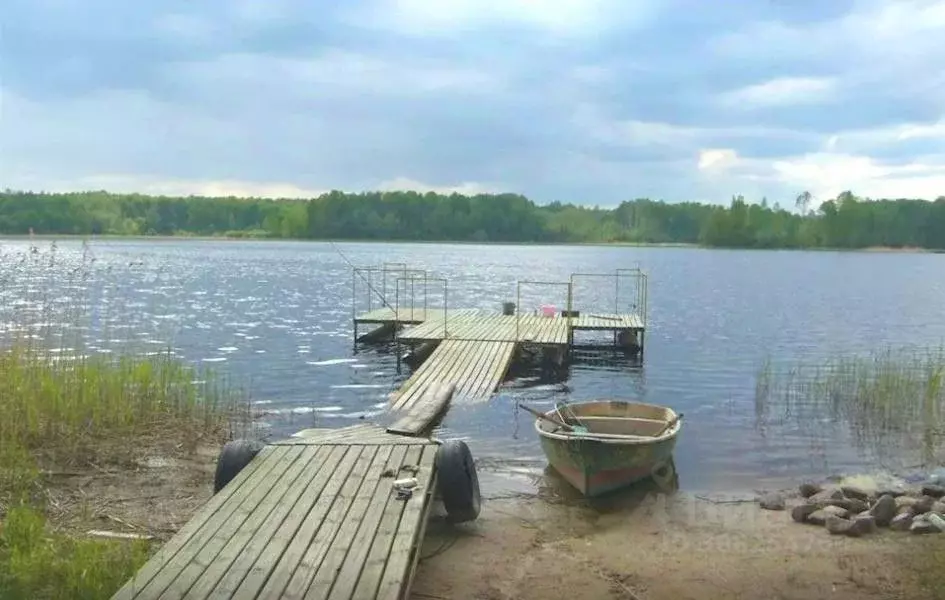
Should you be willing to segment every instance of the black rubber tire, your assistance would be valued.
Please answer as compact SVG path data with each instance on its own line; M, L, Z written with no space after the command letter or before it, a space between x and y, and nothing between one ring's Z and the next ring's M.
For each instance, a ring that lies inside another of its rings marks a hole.
M215 494L225 487L242 469L250 463L264 446L262 442L254 440L245 440L241 439L227 442L223 447L218 458L214 481L214 490Z
M438 490L447 513L447 520L454 523L460 523L475 520L479 515L481 507L481 496L478 478L472 455L466 443L460 440L450 440L441 444L437 450L435 461L437 472Z

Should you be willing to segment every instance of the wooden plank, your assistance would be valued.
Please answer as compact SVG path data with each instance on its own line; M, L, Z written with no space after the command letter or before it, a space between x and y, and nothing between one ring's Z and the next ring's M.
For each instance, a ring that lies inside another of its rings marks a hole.
M447 360L451 360L456 347L451 341L448 340L440 343L438 347L434 350L428 358L401 387L399 391L394 397L395 401L409 391L427 380L433 372L437 370L442 362Z
M379 436L353 442L332 440L324 441L320 441L312 439L294 439L290 438L270 443L275 446L325 446L329 447L357 445L398 444L404 444L408 445L417 444L422 445L430 443L428 439L406 436L392 433L384 436Z
M462 375L468 367L471 353L474 349L474 343L465 342L456 342L453 347L454 359L448 363L444 363L441 368L432 374L428 385L432 386L444 382L454 382L459 389L463 384ZM412 400L408 407L414 406L421 400L422 396L415 396Z
M317 598L325 598L324 594L314 593L323 589L327 593L336 573L335 561L340 557L342 559L350 544L349 532L358 524L377 485L394 448L390 446L371 446L369 452L373 452L373 459L360 478L350 477L343 488L333 504L332 509L325 518L284 592L284 597L295 598L306 596ZM330 561L331 568L323 569L327 557Z
M492 365L496 358L497 350L506 342L482 342L483 351L467 381L463 391L462 399L468 401L475 400L477 395L483 386L484 380L488 378Z
M261 480L254 475L269 469L281 459L285 451L268 445L226 486L211 498L197 513L193 518L189 521L113 596L113 600L127 600L135 597L152 582L154 578L165 566L176 558L179 552L187 547L197 533L203 530L215 531L234 509L237 504L227 501L245 493L250 493Z
M449 404L456 387L454 383L448 382L440 382L439 384L426 390L424 398L415 407L400 418L394 424L387 428L387 432L402 435L415 435L428 429L431 424L439 415L443 413Z
M480 386L472 396L472 401L489 399L503 380L511 361L515 346L513 342L503 342L499 348L494 351L494 355L489 370L482 379Z
M286 460L292 448L276 447L272 455L274 460L268 461L266 468L257 470L252 478L242 486L240 494L229 497L226 503L202 527L187 538L184 544L171 559L162 562L154 575L146 585L136 590L135 598L158 598L165 590L190 563L194 557L212 537L219 534L228 535L232 532L232 521L246 503L254 505L273 482L289 466Z
M312 477L295 486L295 500L290 504L286 501L286 513L277 525L276 518L261 528L261 535L254 539L210 595L217 598L254 597L260 589L301 526L303 520L319 500L335 493L328 484L336 476L343 479L351 469L358 451L350 452L347 446L326 446L318 449L327 453L323 461L320 454L315 460L322 460L322 466L316 472L312 469Z
M433 467L437 446L424 447L420 462L422 472L431 473L430 483L426 490L427 494L414 494L407 502L393 539L376 596L376 600L400 600L405 597L412 579L412 571L415 566L419 551L418 547L425 527L425 513L431 503L428 500L435 486L435 477L433 477Z
M476 388L472 390L469 397L471 401L478 401L490 398L498 383L497 373L505 371L511 358L511 353L515 346L513 342L502 342L497 344L492 350L491 356Z
M483 379L482 386L474 396L474 400L487 400L492 397L497 387L501 384L510 365L515 347L515 343L505 342L502 346L496 353L491 369L487 377Z
M352 600L374 600L376 596L394 539L395 534L401 522L407 503L388 497L387 503L369 551L364 561L364 566L356 587L351 596ZM411 447L406 454L403 464L420 466L423 448ZM416 474L422 493L426 492L432 482L432 469L426 470L420 470Z
M461 348L457 343L447 339L439 346L415 374L402 387L400 393L394 397L393 409L405 409L414 403L417 397L423 394L426 388L433 382L441 380L437 378L437 374L447 365L454 361L460 360L462 355Z
M481 367L481 363L486 351L492 342L471 342L466 345L467 353L457 371L452 375L451 379L457 382L457 386L460 390L457 395L461 398L467 394L469 386L476 370Z
M299 570L309 568L305 563L308 550L323 526L330 528L332 522L342 518L345 503L358 489L377 451L378 446L350 446L340 466L326 485L319 499L302 519L291 542L279 558L278 562L256 597L261 598L281 598L286 587ZM258 587L259 581L254 581L240 587Z
M394 408L407 409L415 404L429 386L439 382L450 381L452 375L465 359L467 343L450 340L445 340L434 353L442 351L435 362L431 364L428 371L424 372L410 388L413 392L410 396L397 400Z
M350 519L346 523L352 531L346 548L342 547L339 538L348 538L348 531L340 531L333 545L332 552L325 560L319 571L327 574L323 579L317 576L308 590L308 595L329 600L348 600L356 587L372 544L381 525L388 503L400 503L401 501L393 498L395 493L389 479L381 479L371 495L364 494L367 505L362 517L356 520ZM394 447L385 469L399 473L406 457L407 448L403 446ZM422 491L415 488L414 493L418 495ZM352 512L358 513L360 509L352 508Z
M304 449L302 455L283 476L230 539L187 592L185 598L200 600L212 596L229 598L273 533L280 525L303 492L310 492L309 486L320 472L335 470L333 465L325 463L331 452L331 447L323 446Z
M208 588L222 575L222 571L215 571L222 565L228 566L231 561L222 552L227 548L235 556L288 487L301 471L299 465L300 459L305 451L305 447L290 447L284 458L270 471L261 475L264 480L252 493L243 500L224 525L206 539L199 549L192 553L184 555L188 558L183 568L169 583L161 595L161 599L174 600L182 598L193 586L197 584L208 570L213 571L205 581L209 582ZM243 533L244 525L248 530L248 534Z

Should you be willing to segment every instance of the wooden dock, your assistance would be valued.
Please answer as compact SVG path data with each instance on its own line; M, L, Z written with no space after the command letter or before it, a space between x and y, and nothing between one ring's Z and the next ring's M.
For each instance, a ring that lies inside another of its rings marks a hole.
M114 600L273 598L313 598L333 600L402 600L408 597L434 495L442 499L449 521L462 522L478 518L481 500L475 464L467 446L459 440L443 442L421 437L452 400L475 401L492 397L521 346L537 346L554 360L561 360L573 344L575 330L614 331L614 343L638 343L641 353L646 322L646 276L638 269L622 269L613 274L579 276L614 278L614 312L580 314L572 308L575 273L568 283L518 282L567 287L567 311L549 316L522 314L516 301L512 314L490 314L474 309L447 310L448 283L394 262L379 268L355 269L353 299L360 270L367 272L368 310L358 315L356 301L352 306L356 341L384 341L389 333L398 344L436 347L390 401L398 420L387 429L374 425L357 425L336 430L311 429L270 445L241 441L229 442L220 454L212 499L113 596ZM621 272L628 272L639 281L635 306L643 307L640 313L619 313ZM443 307L431 308L424 288L422 307L412 302L401 307L401 286L411 302L419 283L442 282ZM394 283L393 307L387 299L388 274ZM374 325L374 331L358 337L358 324ZM373 288L372 272L376 273L383 291ZM376 310L375 295L384 306Z
M422 400L429 389L444 382L454 383L456 387L453 393L453 401L477 401L489 398L502 381L510 364L515 347L514 342L498 341L449 340L442 341L437 348L404 385L392 397L391 407L395 410L412 410Z
M543 317L535 315L508 316L504 315L483 315L462 313L455 316L449 316L445 323L446 329L442 320L429 321L407 329L398 336L401 341L406 343L445 339L450 340L530 343L542 345L567 345L569 338L569 319L562 317Z
M113 600L243 598L397 599L407 598L436 483L437 443L427 439L390 435L379 427L362 425L330 432L315 430L265 447L114 595ZM417 486L409 497L399 495L392 482L401 477L416 477Z
M416 350L406 357L413 365L427 357L398 391L391 395L390 408L401 415L392 430L415 436L428 429L450 401L466 402L488 400L500 385L516 356L539 357L545 366L562 367L575 343L575 332L613 332L613 346L642 352L646 326L646 275L638 269L621 269L609 274L572 274L568 282L519 281L516 288L516 302L505 303L501 314L475 309L447 309L447 283L422 271L409 270L404 264L393 270L375 269L384 276L395 277L396 298L393 306L383 297L384 308L373 308L378 291L370 288L367 301L368 312L357 313L357 298L353 288L353 320L356 342L395 341L400 360L400 345L404 344ZM578 311L573 304L576 281L589 280L595 291L599 291L601 279L614 282L612 311ZM560 310L543 306L541 314L521 312L522 285L566 289L566 307ZM622 289L626 295L627 286L619 283L628 277L637 283L630 306L642 311L620 313ZM431 308L427 286L431 280L443 285L442 307ZM452 383L451 400L431 391ZM377 328L361 337L357 335L359 325L371 325ZM418 297L414 292L418 282L421 286L422 307L410 303ZM399 294L402 282L406 294Z

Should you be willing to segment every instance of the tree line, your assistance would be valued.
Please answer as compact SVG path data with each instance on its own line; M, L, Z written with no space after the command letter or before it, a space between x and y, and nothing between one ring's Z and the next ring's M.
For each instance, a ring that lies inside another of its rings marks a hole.
M945 195L934 201L910 199L866 199L847 191L811 210L812 197L806 191L791 201L793 211L767 201L750 202L736 195L727 206L690 202L670 203L642 198L624 202L611 209L555 203L540 205L518 194L485 194L471 195L404 192L327 193L309 200L248 198L172 197L101 192L43 193L7 190L0 193L0 234L145 235L181 235L267 238L432 241L610 243L682 243L724 247L785 248L819 247L856 248L876 246L945 249Z

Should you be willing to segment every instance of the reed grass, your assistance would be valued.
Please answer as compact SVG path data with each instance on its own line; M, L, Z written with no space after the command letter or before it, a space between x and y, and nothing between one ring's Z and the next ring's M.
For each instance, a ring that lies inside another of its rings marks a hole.
M907 457L914 467L935 466L945 463L945 347L888 349L861 355L832 357L816 365L796 365L779 369L766 360L756 377L755 406L757 422L769 425L790 424L812 435L826 434L844 424L854 444L887 466L893 466L895 457Z
M147 542L84 539L57 531L47 520L45 472L68 465L72 468L131 465L138 453L156 448L195 449L200 442L217 443L241 433L252 424L248 397L224 378L181 361L169 347L155 354L152 347L91 348L90 338L110 339L109 327L139 327L142 320L134 309L122 309L122 283L109 283L86 245L79 255L62 256L54 244L47 251L33 247L21 254L0 252L0 509L0 598L107 598L144 563L150 551Z

